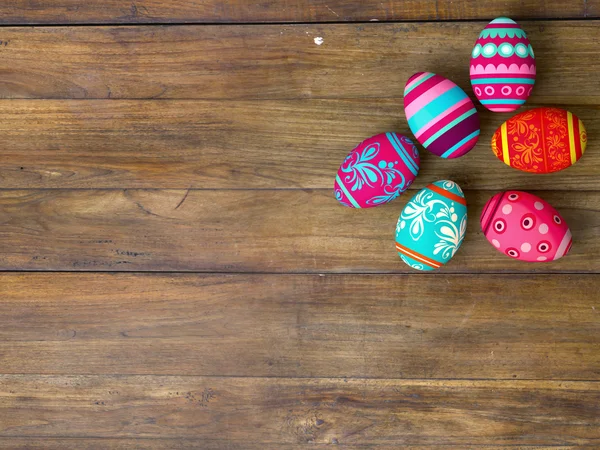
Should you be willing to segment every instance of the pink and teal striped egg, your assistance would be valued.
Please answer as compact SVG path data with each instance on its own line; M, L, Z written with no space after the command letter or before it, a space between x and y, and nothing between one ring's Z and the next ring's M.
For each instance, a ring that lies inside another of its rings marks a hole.
M470 77L474 93L483 106L494 112L511 112L519 108L527 99L530 95L536 79L536 65L534 53L527 35L517 23L508 18L501 17L494 20L487 25L480 34L472 51L470 67Z
M451 81L439 75L427 72L419 72L410 77L406 84L404 92L404 107L409 126L418 141L429 151L443 158L457 158L466 154L476 145L480 132L480 124L478 114L472 101L463 90Z

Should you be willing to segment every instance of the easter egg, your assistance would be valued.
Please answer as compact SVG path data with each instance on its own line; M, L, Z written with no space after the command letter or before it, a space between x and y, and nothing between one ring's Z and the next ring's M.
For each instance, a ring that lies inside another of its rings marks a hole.
M519 191L508 191L494 195L486 204L482 213L480 221L483 232L490 243L501 252L515 259L531 262L546 262L560 259L568 253L572 244L572 234L564 220L558 212L544 200L530 193Z
M334 186L334 191L336 198L342 205L355 208L367 208L377 206L388 202L396 198L412 184L420 169L420 159L418 150L411 140L400 134L389 132L374 136L364 141L348 154L337 173Z
M530 95L536 78L536 65L534 53L526 34L517 23L508 18L501 17L494 20L487 25L480 34L472 51L470 66L470 78L474 92L481 104L491 111L498 112L509 112L518 109L527 99Z
M396 248L401 259L408 265L417 270L428 271L440 268L452 258L461 245L465 235L467 224L467 209L465 197L459 186L452 181L442 180L433 183L422 189L406 204L399 217L396 229Z
M586 130L580 119L570 112L556 108L542 107L520 113L507 120L493 135L491 143L492 149L496 156L507 165L526 172L537 173L550 173L562 170L570 166L580 159L585 151L587 140Z
M439 75L427 72L415 73L407 82L404 91L404 107L409 126L416 139L429 151L443 158L456 158L462 156L471 150L477 142L480 132L479 116L472 101L463 90L451 81Z

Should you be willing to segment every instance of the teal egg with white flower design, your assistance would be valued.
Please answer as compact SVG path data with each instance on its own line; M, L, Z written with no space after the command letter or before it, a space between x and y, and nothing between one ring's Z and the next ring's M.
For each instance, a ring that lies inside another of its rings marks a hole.
M399 217L396 229L396 249L400 257L406 264L415 269L425 271L435 270L446 264L455 254L463 242L467 226L467 204L462 190L455 182L447 180L439 180L422 189L406 204Z

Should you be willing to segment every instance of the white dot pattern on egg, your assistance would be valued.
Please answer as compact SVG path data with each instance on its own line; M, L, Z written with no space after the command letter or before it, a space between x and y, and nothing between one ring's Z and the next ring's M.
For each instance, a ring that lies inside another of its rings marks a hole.
M565 222L557 211L546 202L532 194L520 191L509 191L494 195L485 205L481 218L481 226L485 236L495 248L512 258L530 262L542 262L556 260L566 255L570 250L572 243L572 237L571 232Z

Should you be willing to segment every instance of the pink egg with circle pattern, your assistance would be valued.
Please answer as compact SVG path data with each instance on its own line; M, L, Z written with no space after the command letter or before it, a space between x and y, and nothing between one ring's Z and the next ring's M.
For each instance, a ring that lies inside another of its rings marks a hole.
M495 195L487 202L482 213L480 221L483 232L490 243L499 251L512 258L529 262L547 262L557 260L566 255L570 250L572 243L572 236L571 231L562 217L552 206L542 199L532 194L521 191L506 191Z
M474 93L483 106L494 112L510 112L519 108L529 97L535 83L536 75L536 62L532 46L524 30L514 20L504 17L499 17L490 22L481 32L472 51L470 67L470 77Z

